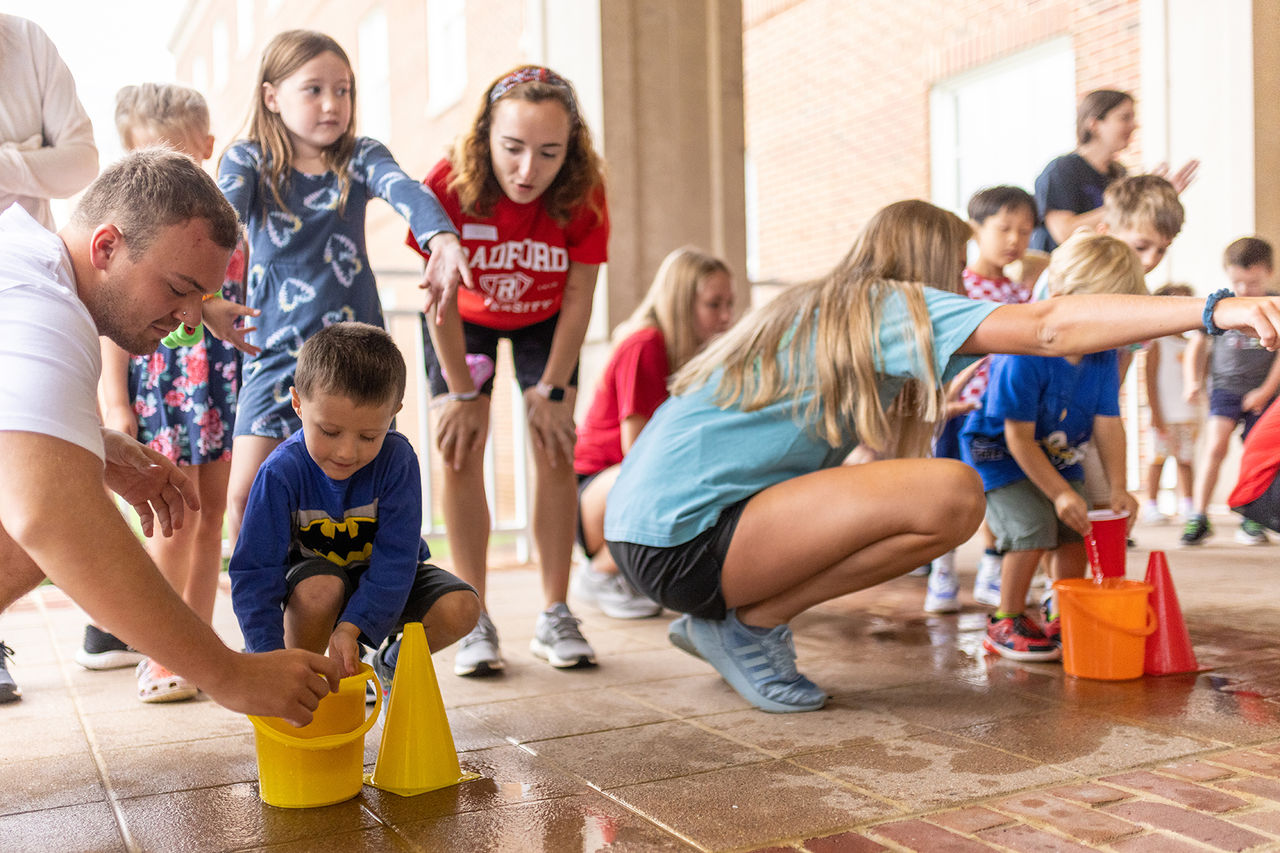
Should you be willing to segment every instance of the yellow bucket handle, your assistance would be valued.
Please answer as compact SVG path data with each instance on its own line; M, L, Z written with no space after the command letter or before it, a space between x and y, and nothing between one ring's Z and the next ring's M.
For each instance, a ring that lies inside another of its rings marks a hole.
M1143 628L1135 629L1120 625L1100 617L1095 613L1083 607L1078 607L1076 612L1082 612L1091 620L1105 628L1137 638L1144 638L1150 636L1157 629L1157 615L1153 607L1148 603L1146 609L1147 613L1146 624Z
M316 751L330 749L345 745L356 738L364 736L376 721L383 701L383 693L380 682L373 670L368 664L361 663L362 671L356 675L348 677L366 681L372 680L376 688L376 700L372 711L360 726L349 732L332 734L314 738L301 738L281 731L268 723L261 717L253 715L247 715L257 731L282 744L289 747Z

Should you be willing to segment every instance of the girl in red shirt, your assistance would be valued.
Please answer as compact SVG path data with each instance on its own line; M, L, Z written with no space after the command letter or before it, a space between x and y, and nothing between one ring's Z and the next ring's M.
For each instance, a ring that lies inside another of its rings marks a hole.
M663 261L644 300L614 334L616 344L595 391L590 408L578 431L574 468L578 478L579 542L590 561L573 575L572 590L576 598L592 603L613 618L640 618L660 614L662 607L631 588L602 544L606 498L626 454L653 413L668 396L667 380L712 338L729 328L733 320L734 290L726 263L691 246L672 251Z

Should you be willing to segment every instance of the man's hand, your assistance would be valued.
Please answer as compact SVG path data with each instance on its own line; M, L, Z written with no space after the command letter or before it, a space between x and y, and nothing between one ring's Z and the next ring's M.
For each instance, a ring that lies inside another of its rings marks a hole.
M473 284L466 255L456 235L448 232L442 232L433 236L428 243L430 253L419 288L427 291L423 312L429 317L435 307L435 320L437 325L442 324L446 308L456 300L458 286L470 288Z
M260 716L281 717L297 727L311 722L315 708L323 697L337 690L342 675L338 661L305 650L291 649L258 654L231 653L230 663L216 682L203 681L198 685L220 704L233 711Z
M105 451L104 483L127 501L138 514L144 535L150 537L154 534L155 519L159 520L161 532L166 538L182 526L186 506L198 512L200 505L197 488L177 466L161 454L114 430L102 429Z
M257 330L256 326L238 326L237 322L243 317L258 317L261 311L220 297L204 302L201 309L202 317L206 330L247 355L254 356L259 355L262 349L249 343L247 338L250 333Z

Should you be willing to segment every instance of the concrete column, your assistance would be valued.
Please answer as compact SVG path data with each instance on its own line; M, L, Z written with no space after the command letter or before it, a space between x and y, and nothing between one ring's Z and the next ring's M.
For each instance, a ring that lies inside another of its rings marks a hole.
M747 305L741 14L740 0L602 0L600 6L603 112L602 142L609 169L610 204L613 227L605 319L610 330L628 315L646 291L663 256L684 244L695 244L724 258L733 272L741 306Z
M1280 245L1280 161L1280 47L1280 0L1254 0L1252 20L1254 115L1254 172L1256 185L1255 212L1257 233L1276 245Z

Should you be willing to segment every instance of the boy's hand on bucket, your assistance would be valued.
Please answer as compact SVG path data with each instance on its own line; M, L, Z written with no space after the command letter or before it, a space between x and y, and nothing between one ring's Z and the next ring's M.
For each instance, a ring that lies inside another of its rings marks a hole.
M252 715L279 717L298 727L310 723L315 709L323 697L338 690L342 675L340 663L322 655L298 649L289 649L256 654L233 653L231 666L227 668L225 676L218 685L200 685L211 697L230 710Z
M359 637L360 629L352 623L346 622L340 622L331 635L328 647L328 656L339 663L344 676L353 676L359 672L361 663Z

